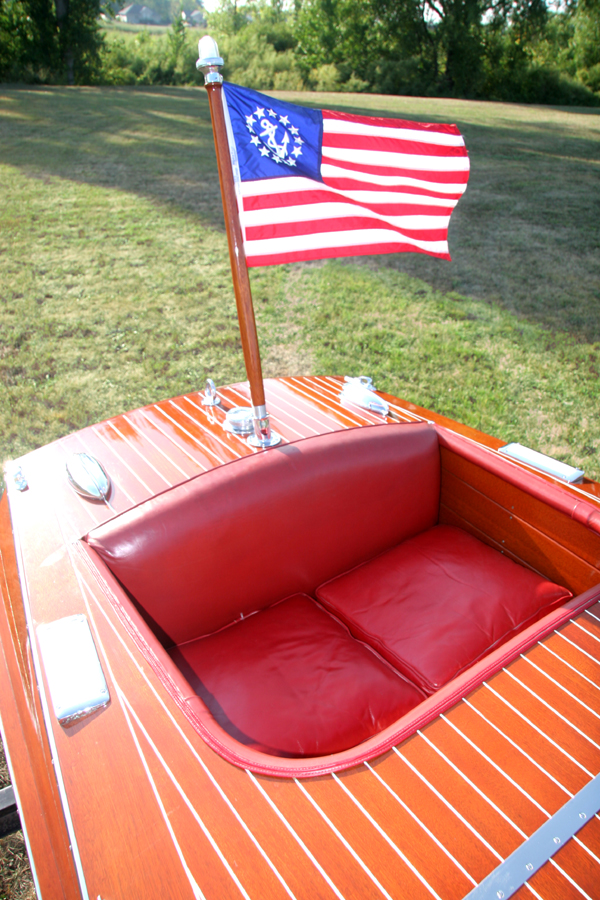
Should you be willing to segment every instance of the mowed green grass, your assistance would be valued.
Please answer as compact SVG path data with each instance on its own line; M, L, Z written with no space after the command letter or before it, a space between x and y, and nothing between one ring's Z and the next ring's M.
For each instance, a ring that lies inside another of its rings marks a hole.
M452 263L412 254L331 261L252 270L252 280L265 370L268 375L327 373L372 375L379 387L506 439L521 442L583 468L600 479L600 226L600 112L436 99L304 93L280 95L297 102L426 121L456 122L465 136L472 166L469 186L449 226ZM207 101L203 89L3 88L0 94L0 459L14 458L65 433L133 407L200 387L208 375L221 384L244 377Z

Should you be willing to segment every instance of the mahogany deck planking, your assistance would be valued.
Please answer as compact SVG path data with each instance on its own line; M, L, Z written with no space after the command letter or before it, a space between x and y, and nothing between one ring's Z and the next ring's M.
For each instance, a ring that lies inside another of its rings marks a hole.
M225 897L272 898L430 897L459 900L600 769L600 689L600 606L591 609L537 645L430 725L381 758L343 773L302 781L255 776L229 765L204 743L146 663L90 572L66 545L114 513L102 504L88 503L63 485L66 452L87 448L100 458L117 482L110 503L119 511L218 464L253 453L242 440L221 430L222 411L204 409L195 394L120 416L28 455L22 462L31 490L11 498L23 552L33 618L36 623L83 611L92 620L111 694L111 706L69 730L52 723L75 832L84 853L90 896L160 896L155 885L169 883L172 897L193 897L196 883L206 900ZM381 421L377 415L339 406L339 378L310 378L266 382L273 427L288 439ZM593 820L530 881L539 897L600 896L600 820ZM573 522L567 565L593 567L600 555L600 538ZM551 547L559 512L540 519L539 501L519 511L530 532ZM247 385L234 385L220 392L228 405L247 403ZM393 399L397 418L441 418ZM484 485L488 503L500 507L492 475ZM107 829L117 816L118 847L106 840ZM43 847L43 835L32 837L36 859ZM583 697L588 711L564 692L563 687ZM137 873L124 857L144 859ZM131 798L115 811L114 797ZM472 438L478 433L461 425L460 432ZM525 886L517 896L536 896Z

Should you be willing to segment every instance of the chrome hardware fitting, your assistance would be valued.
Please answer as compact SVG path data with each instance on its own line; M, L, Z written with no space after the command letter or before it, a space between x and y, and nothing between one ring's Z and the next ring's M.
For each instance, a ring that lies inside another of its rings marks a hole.
M254 428L253 423L253 410L249 407L234 407L227 411L223 425L224 429L234 434L242 436L246 436L252 433Z
M499 448L498 452L510 458L523 462L548 474L570 484L580 483L584 477L584 471L566 464L546 455L517 443L511 443Z
M218 406L220 403L220 399L217 393L217 390L213 380L209 378L206 381L203 397L201 402L203 406L209 407Z
M252 447L257 448L268 448L278 445L282 439L280 435L273 431L270 426L270 419L265 405L253 407L253 432L247 440L248 444Z
M21 492L28 490L29 486L27 479L25 477L21 467L17 466L12 470L11 475L14 484L17 490Z
M54 712L61 725L66 726L108 705L110 696L96 648L86 616L81 614L67 617L39 626L36 631Z
M69 482L75 491L88 499L101 500L106 502L111 488L111 480L97 459L89 454L85 453L73 453L65 465Z
M386 417L389 412L389 404L384 400L376 395L371 377L361 376L355 378L346 376L344 385L340 395L340 401L343 403L351 403Z
M223 77L218 70L224 65L224 61L219 55L218 45L214 39L207 34L199 40L198 47L199 58L196 63L196 68L204 73L204 85L214 83L223 83Z
M594 816L600 809L600 775L597 775L514 851L491 873L465 897L465 900L493 900L498 897L507 900L537 871L584 826L587 818Z

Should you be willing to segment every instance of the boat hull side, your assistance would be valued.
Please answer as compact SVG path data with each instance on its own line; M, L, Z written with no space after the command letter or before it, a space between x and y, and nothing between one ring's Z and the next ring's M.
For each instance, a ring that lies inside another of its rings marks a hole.
M39 697L33 674L33 663L30 651L7 498L5 493L0 502L0 681L3 686L0 696L0 712L4 742L10 749L9 763L22 823L26 823L25 836L39 896L46 900L80 900L81 892L69 845L69 839L56 780Z

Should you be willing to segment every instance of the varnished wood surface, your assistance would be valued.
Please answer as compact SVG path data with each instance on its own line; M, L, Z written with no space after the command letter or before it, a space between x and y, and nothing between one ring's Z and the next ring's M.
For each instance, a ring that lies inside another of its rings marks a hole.
M228 240L230 262L245 364L249 379L253 406L263 406L265 402L261 360L249 277L238 208L235 185L223 106L223 90L221 82L206 84L212 122L226 229Z
M202 408L198 394L160 403L80 432L21 459L30 490L10 497L34 625L82 612L90 622L111 695L110 706L67 730L49 719L73 828L71 838L80 854L89 897L106 899L139 897L270 898L461 898L600 770L600 605L595 606L544 639L433 722L383 756L345 772L302 781L255 775L230 765L206 746L144 659L77 550L78 538L99 522L205 470L253 452L242 439L222 431L223 411ZM480 495L491 541L507 540L506 514L519 517L519 532L505 551L534 565L534 551L579 585L596 576L600 537L562 516L499 486L491 475L478 479L444 454L444 505L479 529ZM378 415L339 406L339 380L329 378L289 379L265 383L274 428L288 440L383 420ZM521 897L600 897L600 821L596 816L517 894ZM64 465L68 453L82 448L96 454L116 481L109 507L79 498L66 484ZM248 385L235 385L220 392L226 406L249 403ZM394 416L436 418L394 400ZM19 791L28 778L14 771ZM23 622L15 645L23 647ZM36 866L43 844L34 845Z
M35 877L43 897L64 900L77 900L81 896L71 853L58 787L52 772L52 759L45 731L39 696L32 677L32 663L26 635L26 627L20 593L7 498L5 494L0 501L0 682L2 694L1 711L3 740L13 780L16 784L19 810L28 846L35 851Z

